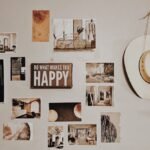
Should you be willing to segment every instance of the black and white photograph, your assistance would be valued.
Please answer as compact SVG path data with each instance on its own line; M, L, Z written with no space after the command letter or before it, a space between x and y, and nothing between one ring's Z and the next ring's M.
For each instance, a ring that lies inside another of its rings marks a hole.
M0 33L0 52L9 52L17 50L16 49L16 33Z
M12 101L12 119L19 119L23 118L21 119L28 118L26 119L30 118L32 119L33 118L40 118L41 114L41 100L38 98L13 98Z
M27 79L26 78L26 66L25 57L11 57L11 79L12 81L19 80L19 81Z
M59 121L57 122L70 121L81 121L82 119L82 112L81 103L79 102L74 102L70 103L49 103L49 108L48 121L51 122L55 122Z
M3 60L0 60L0 102L4 102L4 64Z
M67 51L65 52L72 50L91 50L96 48L96 24L94 19L54 19L53 35L54 37L54 50L57 51Z
M64 145L64 139L63 126L48 126L48 148L50 148L52 150L59 149L63 149Z
M27 141L32 140L32 124L25 122L23 123L4 123L3 126L3 139L6 140L22 140Z
M112 106L113 98L113 86L87 86L86 89L86 104L89 106Z
M114 63L86 63L86 82L89 83L113 83L114 81Z
M96 131L97 129L96 124L69 124L68 127L68 141L69 145L96 145L97 141L97 135Z
M120 141L120 113L116 112L110 112L112 113L107 112L105 113L101 113L101 142L104 143L119 143Z

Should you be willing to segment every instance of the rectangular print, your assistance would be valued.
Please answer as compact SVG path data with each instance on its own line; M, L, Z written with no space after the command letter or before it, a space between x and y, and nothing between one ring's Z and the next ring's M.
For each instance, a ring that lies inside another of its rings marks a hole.
M53 33L54 39L54 50L59 51L80 50L91 50L95 48L96 48L96 29L95 20L93 19L55 19L54 22L54 29Z
M31 64L31 88L43 89L48 88L72 88L72 64L70 63L33 63L35 64Z
M113 96L113 87L111 86L87 86L86 89L86 102L88 106L112 106Z
M12 119L17 119L24 118L22 119L29 118L40 118L41 114L41 100L38 98L13 98L12 101Z
M101 142L104 143L115 143L120 142L120 113L116 112L110 112L112 113L105 112L107 113L102 113L101 116Z
M114 81L114 63L86 63L86 82L89 83L113 83Z
M68 141L69 145L96 145L97 141L96 124L71 124L69 125L68 126Z
M72 103L49 103L49 112L48 121L52 122L57 121L81 121L81 103L78 103L74 102Z
M25 69L26 66L25 61L25 57L11 57L11 80L25 80L25 73L26 67Z
M25 122L23 123L4 123L3 126L3 139L6 140L27 140L27 141L31 140L33 135L32 128L32 124Z
M35 42L48 42L49 40L49 30L50 30L49 28L50 24L49 22L50 14L48 10L33 10L32 15L32 41Z
M48 148L53 149L63 149L64 145L64 139L63 126L49 126L48 129Z
M15 51L16 47L16 33L0 33L0 52L13 51Z
M4 102L4 65L3 60L0 60L0 102Z

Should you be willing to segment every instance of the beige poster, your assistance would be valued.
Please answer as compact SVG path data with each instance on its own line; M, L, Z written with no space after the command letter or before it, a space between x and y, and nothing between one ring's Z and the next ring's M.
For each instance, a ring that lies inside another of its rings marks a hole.
M50 14L48 10L33 10L32 19L32 41L35 42L48 42L49 40L49 20L50 16L49 16Z

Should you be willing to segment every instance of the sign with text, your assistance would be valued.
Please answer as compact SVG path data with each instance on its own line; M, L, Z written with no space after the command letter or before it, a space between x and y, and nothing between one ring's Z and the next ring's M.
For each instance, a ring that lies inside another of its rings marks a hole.
M72 88L72 64L70 63L35 63L31 64L31 88L43 89L48 88Z

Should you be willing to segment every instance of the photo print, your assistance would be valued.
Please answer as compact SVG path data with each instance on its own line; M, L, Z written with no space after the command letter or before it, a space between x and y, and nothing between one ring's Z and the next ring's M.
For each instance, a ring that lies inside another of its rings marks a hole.
M4 123L3 126L3 139L6 140L21 140L28 141L32 139L32 125L29 123L26 122L22 123Z
M3 60L0 60L0 102L4 102L4 64Z
M69 145L96 145L97 141L96 124L71 124L69 125L68 126L68 141Z
M50 24L49 22L50 18L50 14L49 10L33 10L32 15L32 41L35 42L48 42L49 40L49 30L50 30L49 28Z
M63 126L49 126L48 129L48 148L53 149L63 149L64 145L64 139Z
M25 57L11 57L11 80L13 81L18 80L22 81L20 80L25 80L26 71L25 73L26 70Z
M12 101L12 119L18 119L22 118L23 119L28 118L26 119L30 118L32 119L33 118L40 118L41 114L41 100L38 98L13 98Z
M116 112L107 113L106 111L106 113L102 113L101 116L101 142L104 143L116 143L120 142L120 113Z
M71 103L49 103L49 108L48 121L51 122L56 122L54 121L58 122L57 121L59 122L63 121L61 122L66 121L81 121L81 103L78 103L75 102Z
M113 83L114 81L114 63L86 63L86 82L89 83Z
M16 33L0 33L0 52L4 53L5 52L9 52L17 50L16 49Z
M113 96L113 87L111 86L87 86L86 89L86 104L89 106L112 106Z
M96 29L95 20L93 19L54 19L54 28L53 32L54 40L54 50L57 51L66 51L66 52L70 50L91 50L96 48Z

